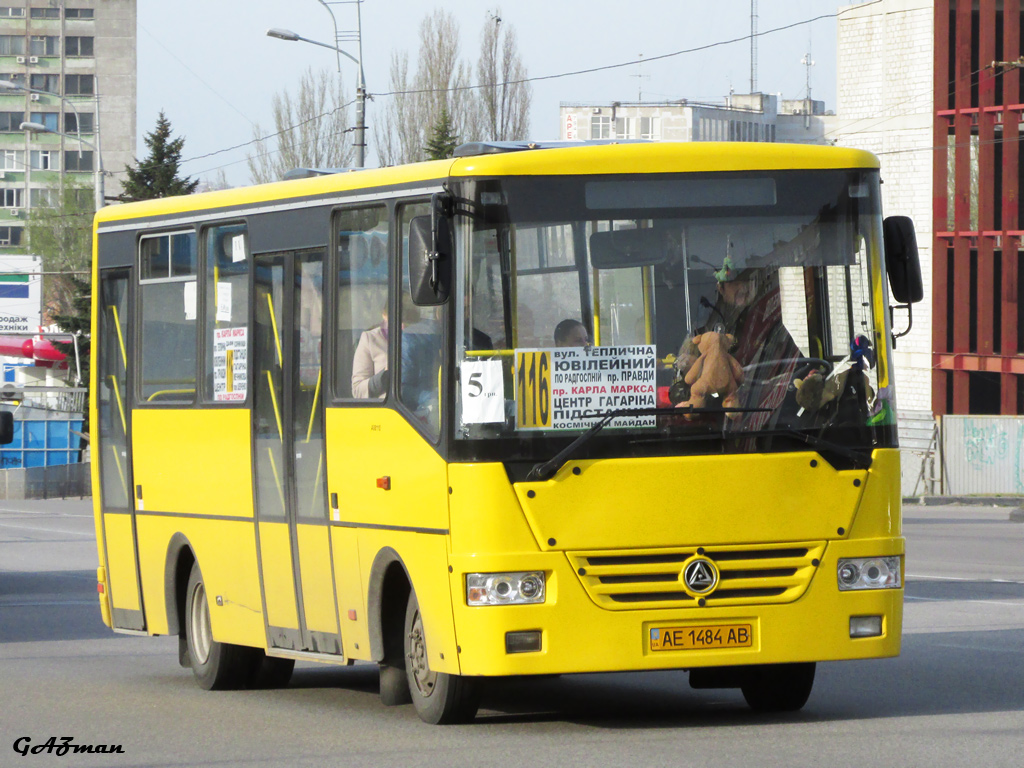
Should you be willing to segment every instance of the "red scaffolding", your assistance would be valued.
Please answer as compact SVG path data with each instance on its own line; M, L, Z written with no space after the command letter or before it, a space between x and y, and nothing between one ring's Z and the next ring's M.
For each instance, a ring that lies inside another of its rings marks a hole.
M935 414L993 413L1011 415L1024 414L1024 359L1021 332L1019 255L1022 237L1019 208L1020 175L1019 128L1024 102L1021 92L1019 63L1021 32L1021 0L935 0L933 219L933 356L932 403Z

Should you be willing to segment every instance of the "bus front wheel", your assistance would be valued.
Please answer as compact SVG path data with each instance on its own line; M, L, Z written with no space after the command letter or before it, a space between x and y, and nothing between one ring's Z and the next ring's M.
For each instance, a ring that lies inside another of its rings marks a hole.
M189 655L194 675L200 686L207 690L224 690L244 687L253 665L253 649L215 641L212 636L209 607L205 585L198 564L194 562L189 579L186 594L185 629Z
M756 711L769 712L790 712L800 710L806 703L812 690L816 667L815 663L795 663L765 665L751 669L748 676L741 686L742 693L749 706Z
M462 676L437 672L430 669L422 618L413 592L409 598L406 614L404 647L407 679L412 701L419 717L427 723L436 724L465 723L474 720L479 704L479 689L476 681Z

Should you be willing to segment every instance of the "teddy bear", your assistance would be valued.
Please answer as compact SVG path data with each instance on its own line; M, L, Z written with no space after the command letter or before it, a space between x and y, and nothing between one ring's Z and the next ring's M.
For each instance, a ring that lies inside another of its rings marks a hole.
M692 341L699 351L699 356L684 376L685 384L689 386L689 400L678 403L676 407L697 409L705 406L708 397L715 396L721 399L721 405L726 408L737 407L739 403L736 393L743 380L743 369L729 351L735 342L735 337L730 334L711 331L693 337Z

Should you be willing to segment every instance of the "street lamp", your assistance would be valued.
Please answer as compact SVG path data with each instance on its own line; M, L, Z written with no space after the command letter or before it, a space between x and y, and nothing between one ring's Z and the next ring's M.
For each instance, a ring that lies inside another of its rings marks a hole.
M93 143L83 139L58 131L51 130L41 123L29 122L22 122L19 129L32 133L50 133L68 138L76 138L81 144L85 144L93 149L96 159L94 166L94 179L95 205L97 211L105 205L102 160L98 147ZM81 156L81 148L79 148L79 156Z
M356 108L356 165L361 168L365 166L365 107L366 91L364 75L361 60L337 46L317 41L301 36L290 30L278 28L267 29L267 36L289 42L300 41L330 49L350 59L357 65L358 73ZM361 39L359 48L361 52Z
M21 130L26 130L33 133L52 133L68 138L72 138L93 148L96 156L96 166L98 173L94 181L97 196L95 202L97 211L106 203L102 193L104 188L101 152L99 148L100 135L99 130L99 97L98 93L92 95L96 103L96 111L94 119L94 129L96 136L96 145L81 138L81 121L75 102L65 96L47 91L35 89L6 80L0 79L0 91L17 91L57 97L65 104L69 105L76 116L76 135L72 137L68 134L52 130L39 123L21 123ZM79 147L79 157L82 151ZM30 169L31 162L27 165Z

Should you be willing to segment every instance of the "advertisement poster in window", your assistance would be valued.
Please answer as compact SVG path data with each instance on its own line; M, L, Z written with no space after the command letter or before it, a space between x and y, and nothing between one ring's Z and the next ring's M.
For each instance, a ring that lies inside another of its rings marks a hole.
M241 402L246 399L247 391L247 327L237 327L214 329L213 373L214 397L215 402Z

